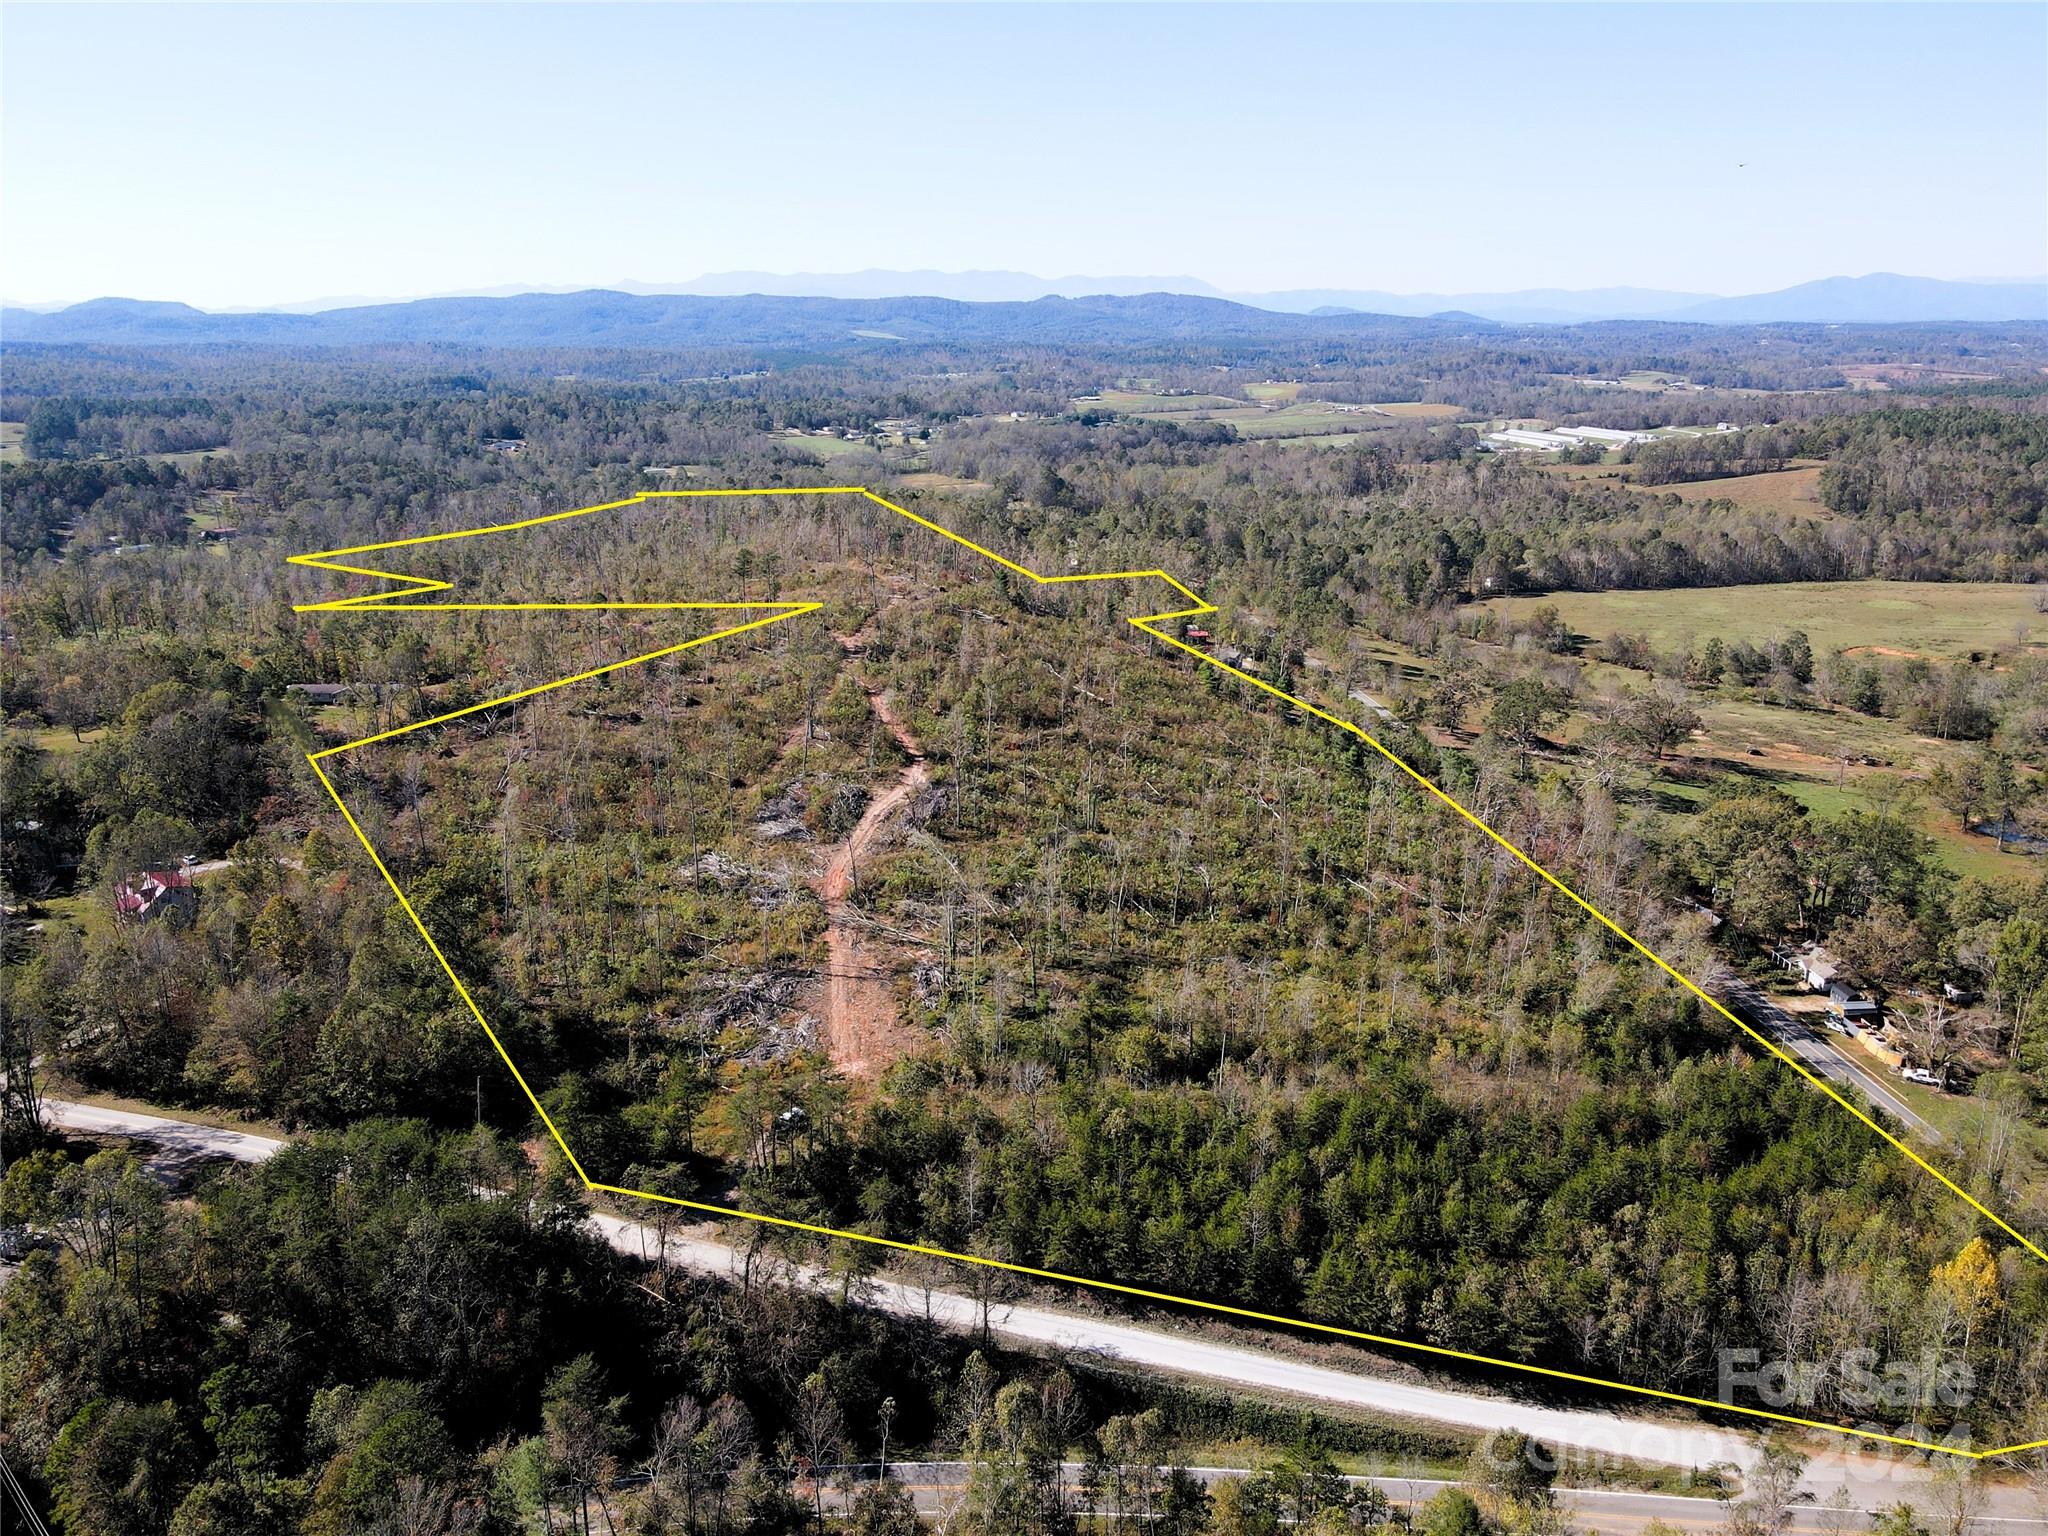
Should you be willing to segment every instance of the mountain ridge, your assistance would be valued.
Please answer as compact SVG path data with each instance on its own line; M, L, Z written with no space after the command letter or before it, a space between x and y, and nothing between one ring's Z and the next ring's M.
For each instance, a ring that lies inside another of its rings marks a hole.
M610 289L572 293L426 300L302 314L280 312L215 314L158 302L106 298L45 315L19 308L0 313L0 334L8 343L133 345L224 344L335 346L416 343L517 347L544 346L657 347L1010 342L1144 343L1165 340L1278 340L1471 330L1418 318L1365 315L1314 317L1266 311L1211 297L1164 294L975 303L923 297L859 300L788 296L633 295Z
M433 301L549 297L604 291L638 297L804 298L873 301L927 298L969 303L1026 303L1042 298L1138 297L1150 294L1216 299L1271 312L1303 315L1340 311L1414 317L1461 311L1503 324L1571 324L1610 319L1742 324L1784 321L1895 323L2048 318L2048 278L1947 280L1878 273L1823 278L1768 292L1733 296L1633 286L1410 293L1334 287L1232 292L1193 276L1074 276L1046 279L1016 270L867 269L843 273L736 271L707 274L677 284L627 280L602 286L517 285L383 298L349 296L261 306L236 306L201 313L311 315ZM75 312L80 305L7 305L8 310L45 314Z
M864 298L766 294L720 295L639 294L613 289L422 299L317 311L210 312L172 301L99 298L48 313L13 307L0 312L0 339L12 344L180 345L209 344L334 346L415 343L508 347L575 346L615 347L798 346L861 343L1143 343L1167 340L1291 340L1498 330L1501 326L1632 322L1734 325L1784 323L1865 324L2048 321L2048 284L1941 284L1946 302L1934 306L1924 296L1927 280L1874 273L1863 278L1825 279L1772 294L1698 301L1648 314L1553 319L1538 303L1507 317L1442 294L1406 301L1425 310L1408 314L1333 302L1340 297L1391 297L1308 289L1299 296L1326 300L1307 311L1260 307L1231 298L1169 292L975 301L931 296ZM1607 295L1639 295L1657 290L1597 290ZM1917 303L1922 312L1905 322L1895 317Z

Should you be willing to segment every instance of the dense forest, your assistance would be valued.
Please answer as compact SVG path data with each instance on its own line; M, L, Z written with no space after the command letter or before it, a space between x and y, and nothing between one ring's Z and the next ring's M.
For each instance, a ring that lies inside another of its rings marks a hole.
M2048 665L2022 647L1970 666L1812 641L1777 614L1681 648L1499 616L1484 597L1864 579L2017 582L2048 578L2041 328L1783 328L1780 347L1705 328L1585 327L1508 340L1438 331L1333 345L906 347L894 353L10 348L0 779L5 805L5 1225L45 1237L0 1290L0 1432L65 1532L914 1529L907 1493L803 1472L902 1453L970 1462L962 1520L990 1536L1097 1524L1268 1536L1284 1521L1365 1530L1412 1518L1334 1479L1333 1451L1467 1452L1096 1374L855 1305L880 1256L730 1224L706 1233L749 1254L741 1286L607 1248L585 1217L678 1221L641 1202L591 1202L303 757L688 638L716 616L641 610L548 614L295 611L374 584L288 566L284 556L620 501L646 489L863 484L1043 573L1167 568L1222 607L1201 643L1274 686L1346 711L1366 691L1379 739L1690 974L1768 972L1774 947L1822 940L1897 1003L1963 1085L1940 1166L2028 1234L2048 1219L2048 880L1960 873L1904 809L1815 810L1760 777L1705 771L1686 749L1707 707L1853 718L1940 746L1923 795L2022 838L2048 744ZM328 759L336 788L592 1179L1707 1396L1730 1348L1809 1369L1818 1416L1862 1418L1861 1350L1970 1382L1900 1409L1934 1431L2006 1444L2048 1413L2048 1270L1365 748L1121 623L1160 606L1156 583L1035 587L867 502L794 496L646 502L526 532L392 553L467 601L818 600L819 613ZM240 1115L296 1137L276 1158L164 1189L133 1157L49 1130L38 1094ZM1287 377L1312 401L1455 405L1305 447L1107 399L1199 390L1234 404ZM1737 429L1621 447L1598 478L1481 445L1500 419ZM1413 1515L1434 1536L1555 1528L1556 1511L1491 1448L1473 1464L1478 1493ZM1816 512L1795 519L1713 486L1818 464ZM1268 1446L1266 1473L1206 1490L1179 1462L1233 1436ZM1909 361L1960 373L1980 378L1852 390L1843 369ZM1697 392L1620 398L1586 381L1684 372ZM1907 1001L1964 980L1984 1001L1952 1016ZM756 1277L755 1260L834 1276L825 1294ZM991 1273L934 1269L923 1282L992 1299ZM132 915L147 874L188 897Z

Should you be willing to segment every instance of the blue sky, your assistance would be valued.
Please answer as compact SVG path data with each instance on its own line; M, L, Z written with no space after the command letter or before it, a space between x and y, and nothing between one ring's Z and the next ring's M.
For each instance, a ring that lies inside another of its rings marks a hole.
M1446 291L1619 283L1737 293L1873 269L1948 277L2031 275L2048 268L2048 6L1033 6L8 6L0 14L0 292L30 303L116 294L228 307L338 295L406 295L501 285L673 281L724 269L1006 268L1043 274L1194 274L1232 290L1320 286Z

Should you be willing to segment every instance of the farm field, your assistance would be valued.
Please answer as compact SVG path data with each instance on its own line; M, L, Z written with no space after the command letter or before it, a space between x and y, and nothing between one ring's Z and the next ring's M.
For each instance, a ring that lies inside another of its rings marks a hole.
M1383 430L1396 424L1399 419L1358 411L1341 411L1337 406L1322 402L1302 402L1277 409L1230 414L1231 422L1241 436L1252 438L1293 437L1300 436L1315 437Z
M1342 439L1349 442L1369 433L1411 422L1448 421L1462 414L1453 406L1408 401L1359 409L1321 401L1296 401L1292 404L1259 406L1218 396L1149 396L1117 391L1103 391L1101 404L1143 420L1229 424L1240 437L1251 439ZM1248 386L1249 393L1265 386Z
M1548 459L1544 456L1524 455L1523 459L1544 475L1572 481L1606 482L1619 489L1636 489L1629 484L1628 467L1604 462L1587 465L1570 464Z
M1375 404L1371 409L1372 413L1389 416L1398 420L1453 421L1466 413L1458 407L1450 404L1413 401Z
M1693 505L1711 500L1728 500L1744 511L1827 520L1834 515L1819 502L1820 463L1806 463L1786 470L1717 479L1672 483L1651 487L1635 487L1645 495L1659 497L1672 494Z
M960 493L981 493L994 489L988 482L929 470L920 470L896 476L895 483L900 489Z
M1789 795L1819 819L1831 819L1850 811L1900 813L1900 787L1921 784L1937 763L1967 759L1975 746L1918 736L1897 721L1826 707L1789 709L1727 692L1692 692L1702 727L1677 754L1695 765L1691 772L1674 773L1677 763L1666 764L1650 780L1657 806L1650 819L1676 834L1689 814L1706 804L1717 784L1740 780L1770 785ZM1992 880L2034 880L2046 867L2032 856L2012 849L2001 853L1992 839L1963 830L1955 818L1911 788L1904 812L1934 843L1941 861L1958 874ZM1351 635L1346 649L1354 665L1364 663L1364 687L1393 707L1409 692L1429 693L1441 671L1436 662L1394 642L1361 632ZM1544 733L1550 741L1574 751L1595 720L1594 705L1601 697L1648 686L1644 673L1584 657L1577 662L1584 689L1571 713ZM1431 738L1453 744L1471 742L1484 729L1487 707L1481 702L1465 712L1454 735L1424 729ZM1494 648L1474 646L1481 656Z
M1539 606L1554 606L1573 632L1593 640L1617 632L1644 634L1660 650L1713 636L1764 641L1796 628L1805 631L1816 654L1865 647L1880 654L1950 660L2041 645L2033 636L2048 633L2048 618L2037 605L2038 590L2021 584L1856 581L1795 583L1674 590L1628 590L1490 599L1483 603L1509 621L1525 621Z
M207 449L160 453L148 453L131 456L136 460L157 465L167 465L183 470L192 470L209 458L227 460L235 457L235 450L227 447L216 447Z
M1968 758L1971 745L1918 736L1896 721L1825 707L1789 709L1725 693L1693 692L1691 700L1702 726L1680 752L1697 763L1781 789L1819 818L1830 819L1851 810L1874 813L1895 805L1901 784L1918 782L1940 762ZM1963 830L1955 819L1923 798L1909 810L1914 821L1936 844L1943 862L1960 874L1990 879L2032 878L2041 866L2017 851L2001 854L1992 840ZM1599 661L1587 661L1581 671L1590 693L1550 735L1565 745L1575 745L1593 723L1587 704L1600 695L1645 687L1645 675ZM1660 797L1685 801L1695 809L1708 798L1699 781L1660 774L1655 784ZM1483 724L1483 712L1474 711L1470 726Z
M1244 411L1251 408L1242 400L1214 394L1166 394L1119 389L1105 389L1096 397L1082 397L1089 403L1098 403L1110 410L1142 416L1172 415L1192 412L1225 411Z
M829 461L853 455L872 454L873 450L865 441L849 441L836 435L826 436L806 434L777 434L773 440L780 445L814 453L820 460Z
M1749 475L1648 486L1635 484L1631 467L1611 458L1588 466L1535 460L1539 471L1549 476L1634 492L1641 499L1645 513L1655 513L1662 498L1674 495L1691 507L1701 507L1711 501L1731 502L1740 511L1788 518L1826 521L1835 515L1819 502L1820 462L1808 461L1784 470Z

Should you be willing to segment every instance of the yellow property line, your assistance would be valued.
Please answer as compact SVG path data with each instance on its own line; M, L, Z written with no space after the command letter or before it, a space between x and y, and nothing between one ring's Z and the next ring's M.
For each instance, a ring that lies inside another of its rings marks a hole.
M1213 668L1360 739L1430 796L1442 803L1715 1012L1734 1025L2031 1254L2048 1264L2048 1254L1767 1036L1759 1032L1561 879L1360 726L1284 691L1157 626L1220 611L1171 575L1158 569L1044 576L861 486L644 491L622 500L505 523L291 556L289 564L402 584L400 588L294 606L296 612L765 611L765 615L697 638L310 754L308 761L404 911L576 1174L589 1191L657 1201L712 1215L856 1242L1260 1322L1322 1333L1370 1344L1920 1450L1981 1460L2048 1447L2048 1439L1976 1451L1418 1342L842 1229L606 1184L590 1178L321 765L321 760L820 610L821 602L417 602L410 599L453 590L453 583L342 561L383 551L526 529L661 499L754 496L852 495L889 511L1039 585L1145 579L1163 582L1188 601L1186 606L1128 619L1135 628Z

